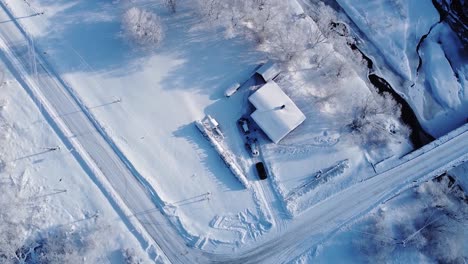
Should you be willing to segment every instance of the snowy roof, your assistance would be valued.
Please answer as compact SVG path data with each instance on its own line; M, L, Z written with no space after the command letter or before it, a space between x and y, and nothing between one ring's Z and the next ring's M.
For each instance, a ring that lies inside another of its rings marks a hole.
M249 97L249 101L255 106L256 110L251 116L253 119L273 142L277 143L288 134L303 122L306 118L302 112L274 81L270 81Z
M261 66L256 72L264 78L265 82L267 82L271 80L275 77L280 73L280 69L277 64L270 61Z

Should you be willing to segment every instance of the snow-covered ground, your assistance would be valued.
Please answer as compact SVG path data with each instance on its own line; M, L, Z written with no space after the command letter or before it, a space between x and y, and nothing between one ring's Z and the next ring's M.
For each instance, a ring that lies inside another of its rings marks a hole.
M90 236L91 250L87 253L84 262L103 263L118 263L123 261L123 250L132 249L145 261L149 260L148 255L144 250L144 240L139 241L127 224L126 220L114 210L113 206L92 179L88 177L71 153L62 143L26 92L11 74L6 66L0 61L0 101L1 139L0 158L4 163L0 168L0 191L4 194L10 194L16 199L8 200L2 200L2 213L12 210L16 216L12 219L3 219L2 221L13 221L16 225L29 224L33 228L17 229L21 232L14 234L15 238L5 243L16 243L15 239L26 246L38 237L45 237L49 234L53 235L58 228L81 231L85 236ZM14 230L2 230L3 234ZM61 148L56 150L48 150L57 147Z
M237 136L236 120L243 114L244 98L239 96L226 99L223 95L224 89L234 81L244 82L260 61L259 54L249 52L247 47L239 41L220 40L219 36L206 32L190 31L197 20L182 11L174 16L165 18L166 38L158 52L148 54L144 51L136 50L120 36L120 14L128 4L103 4L92 1L73 4L56 2L50 5L46 2L31 2L31 6L40 6L46 15L32 17L32 21L21 21L34 35L34 46L41 51L45 51L44 55L64 81L76 91L83 103L136 169L152 186L162 200L175 225L185 232L184 236L192 246L214 248L218 246L236 247L238 241L251 240L272 226L268 219L260 217L265 201L249 190L245 189L229 171L192 122L210 113L219 121L228 138ZM9 4L15 14L29 15L35 13L26 3ZM104 19L88 20L83 24L77 17L93 10L102 10L106 15L97 16ZM249 156L243 149L243 144L239 143L236 149L244 158ZM162 10L161 4L147 4L156 10ZM51 29L48 25L59 23L64 27ZM92 49L89 44L83 39L94 39ZM220 224L219 219L226 219Z
M468 189L468 163L465 162L465 163L449 171L448 174L453 176L457 182L463 189L466 193Z
M363 65L352 65L353 61L334 50L333 43L325 42L309 56L325 58L331 64L303 71L284 71L276 81L306 115L306 121L276 146L258 132L261 155L253 158L246 149L237 120L248 112L248 96L257 87L250 81L228 99L223 92L234 83L247 81L256 67L266 61L266 54L254 49L252 43L241 38L226 39L221 30L204 27L190 3L179 4L176 14L169 14L161 1L57 1L41 0L27 1L5 0L5 4L15 17L14 21L2 9L0 29L2 57L21 84L11 81L5 97L8 122L25 122L10 130L21 137L19 149L11 139L5 149L10 153L4 160L14 160L14 155L23 157L18 170L56 176L45 179L32 175L36 186L60 190L65 182L64 174L76 174L65 192L56 194L57 212L68 215L54 219L58 223L96 217L94 212L99 210L99 219L115 219L109 240L93 257L101 261L102 253L137 247L137 254L163 261L159 246L172 256L171 261L184 262L192 257L201 262L207 258L223 261L236 259L228 253L241 254L246 261L285 261L308 250L313 244L324 239L338 227L366 212L372 206L424 176L419 172L407 177L403 172L405 164L396 169L397 178L375 170L374 165L392 155L395 160L412 149L409 140L400 138L390 142L386 148L368 149L351 135L347 128L352 120L354 107L375 94L362 70ZM159 16L164 29L164 38L154 50L137 47L126 39L121 30L121 17L126 10L136 6L148 10ZM220 146L234 157L249 183L242 185L193 123L210 114L218 121L224 137ZM418 31L404 35L395 28L390 61L404 62L394 69L412 79L417 54L403 48L418 44L416 38L431 23L423 18ZM453 154L443 145L440 152L448 154L423 169L438 169L466 156L457 141L447 144L455 148ZM260 181L252 165L264 160L270 176L268 180ZM447 105L456 106L458 96L438 93ZM284 246L284 251L263 257L269 246ZM442 55L435 45L425 61L436 60ZM40 116L26 92L36 100L47 120ZM61 146L60 151L39 151L43 146ZM387 115L388 123L400 124L397 117ZM423 17L424 10L420 10L409 21ZM294 16L301 13L300 6L294 2ZM380 191L377 196L369 192L378 185ZM308 17L305 21L312 28L318 27ZM363 193L349 204L342 202ZM423 159L418 156L408 160L414 163ZM109 258L113 261L120 256L116 253ZM68 205L77 210L68 214ZM9 107L15 100L17 109ZM441 79L434 75L433 84Z
M371 1L337 0L337 1L355 24L377 49L377 57L370 53L371 57L384 59L387 65L377 62L378 66L384 73L384 77L392 83L393 88L402 93L417 115L422 125L433 136L438 137L466 122L468 109L467 76L468 68L466 63L468 58L459 39L446 22L439 23L439 15L431 0L415 0L406 1L400 0L393 1L387 0ZM384 68L390 68L396 73L396 77ZM365 50L372 50L366 43L362 43Z
M342 228L336 235L296 259L292 263L373 263L377 262L394 263L419 263L462 262L467 258L466 254L468 246L466 224L467 205L466 200L466 194L459 189L457 185L451 185L448 178L444 178L424 183L420 186L410 189L381 205L366 216L359 220Z

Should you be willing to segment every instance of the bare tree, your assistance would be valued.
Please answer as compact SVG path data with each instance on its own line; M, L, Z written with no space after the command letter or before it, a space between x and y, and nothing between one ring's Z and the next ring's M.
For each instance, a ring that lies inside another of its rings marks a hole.
M177 9L177 0L165 0L165 4L168 9L171 13L176 13Z
M144 46L152 46L157 44L161 42L164 36L163 26L160 19L157 15L146 10L135 7L132 7L125 12L123 16L122 23L122 28L125 36L132 40L138 44Z
M139 256L138 258L138 256L133 248L128 248L122 251L122 252L124 259L124 263L127 264L139 264L143 263L143 262Z
M401 116L401 107L388 93L384 93L381 95L369 96L364 100L356 105L353 112L353 116L351 121L347 126L354 137L359 143L372 147L384 147L390 142L408 137L410 132L409 128L402 124L396 124L390 120Z
M413 200L406 199L404 210L389 210L379 211L377 215L371 217L364 230L357 230L361 235L353 242L369 263L384 263L393 258L393 254L403 249L417 252L438 263L462 263L467 256L463 246L466 242L466 237L462 231L468 222L468 207L465 194L450 183L449 177L444 177L439 181L432 181L423 184L416 189L412 196Z
M306 51L314 49L320 44L326 42L326 38L319 29L303 21L299 20L294 22L286 23L276 26L276 30L272 30L266 40L267 51L275 58L280 61L286 62L290 62L299 57L302 57Z

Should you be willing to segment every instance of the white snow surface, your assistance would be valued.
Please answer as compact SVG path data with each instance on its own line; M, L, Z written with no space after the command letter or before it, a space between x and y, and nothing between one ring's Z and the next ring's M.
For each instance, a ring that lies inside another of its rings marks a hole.
M295 104L274 81L269 81L249 97L249 101L253 104L256 109L251 116L273 142L277 143L298 126L307 118Z
M428 81L433 93L435 97L444 108L454 109L461 105L459 94L461 87L452 71L450 63L446 58L442 47L435 42L430 41L425 46L423 56L425 62L424 66L426 73L426 80Z
M398 0L394 1L386 0L365 1L353 0L336 0L356 24L380 51L388 61L389 65L393 68L406 79L413 79L418 61L416 51L416 47L420 37L428 32L429 29L439 18L437 11L433 6L430 0L412 0L406 1Z
M335 87L351 87L344 96L370 94L366 83L354 72L344 80L326 83L307 83L308 89L285 89L307 118L301 125L284 139L284 144L275 148L272 143L262 143L260 159L267 159L267 169L273 173L271 180L258 181L252 165L257 159L249 157L235 121L245 113L250 90L243 88L227 100L224 95L224 87L235 82L242 83L262 60L263 54L252 51L250 45L239 39L223 40L222 34L193 29L199 19L183 8L170 17L162 8L162 1L115 1L111 3L86 0L77 2L38 0L29 2L5 0L16 17L28 17L14 20L25 28L26 35L3 12L1 30L2 50L8 55L24 89L30 87L44 95L36 100L45 103L43 111L51 111L58 126L56 133L66 132L60 140L76 147L76 153L97 172L96 186L103 182L111 197L93 200L99 207L113 202L114 210L123 210L125 214L109 218L128 222L122 230L133 244L145 244L149 234L172 262L209 261L255 263L287 262L294 256L300 255L342 225L359 216L412 182L466 158L466 132L393 169L374 176L366 154L359 148L341 139L339 123L330 128L342 110L331 103L312 103L310 98L320 95L329 84ZM140 51L121 38L119 16L133 5L143 6L158 14L166 27L165 39L154 52ZM252 188L245 190L221 161L217 154L192 123L208 114L216 118L229 146L247 176ZM343 162L319 193L305 188L298 200L298 217L291 220L285 215L281 190L291 191L300 184L300 179L314 176L315 172L333 167ZM157 245L153 245L146 254L153 258L160 253ZM81 177L89 180L89 174L75 168ZM38 8L45 11L45 15L34 15ZM67 170L60 160L56 166ZM75 198L85 200L79 193Z
M96 179L88 176L79 162L75 159L72 149L67 148L49 125L48 121L41 113L42 109L37 107L27 93L0 59L0 118L2 129L2 134L7 136L6 141L1 141L0 157L5 161L5 167L0 170L0 178L6 182L10 179L20 184L20 190L18 195L32 201L41 208L39 217L28 210L28 217L34 219L31 224L45 233L50 232L59 227L64 227L77 230L82 228L93 227L97 228L93 242L93 248L90 253L83 257L83 263L119 263L123 261L122 250L129 248L134 249L137 255L145 262L163 263L164 257L156 261L150 258L152 250L145 242L144 238L138 235L138 231L129 229L131 225L125 216L125 212L115 210L115 205L109 202L108 197L113 194L106 193L105 188L96 183ZM47 150L56 147L60 148L54 151ZM23 219L27 225L29 219Z
M403 95L414 111L423 127L434 137L439 137L465 123L468 109L467 77L468 67L468 60L459 39L446 23L439 23L440 17L431 0L380 0L370 1L348 0L336 0L367 39L361 39L360 47L374 60L374 64L396 91ZM430 32L420 46L421 66L417 50L418 44L422 37ZM369 51L378 52L370 55Z
M181 23L191 25L197 21L190 18L184 12L166 19L168 30L165 41L160 48L161 52L146 54L119 38L119 20L93 21L88 24L76 23L75 16L89 10L104 9L114 17L122 10L120 5L105 4L88 1L70 7L63 1L62 11L51 17L34 16L35 21L22 21L27 29L31 29L37 37L34 44L37 50L48 52L44 56L60 76L76 93L89 114L98 120L98 130L110 136L105 140L114 141L114 147L122 151L135 169L153 187L161 201L136 202L138 197L130 198L125 191L132 181L114 180L114 188L128 201L141 208L138 218L146 218L147 228L157 228L152 222L173 225L176 230L167 229L174 233L165 237L174 237L196 248L230 250L239 246L237 241L252 242L264 223L268 226L268 221L259 216L263 202L258 201L258 195L245 190L240 182L232 175L214 150L193 124L193 121L204 116L204 112L213 114L230 137L230 130L237 131L236 122L244 106L242 97L231 98L224 104L223 87L227 84L247 77L257 65L258 53L243 57L238 54L247 49L244 44L231 40L226 42L210 32L189 31L192 27L180 28ZM95 129L83 125L74 133L79 137L97 137ZM9 1L9 6L19 14L28 14L32 12L26 4ZM58 21L66 27L62 30L54 31L45 37L44 31L51 30L45 26ZM224 225L212 225L213 221L220 218L234 219ZM13 33L8 36L18 42L24 41L9 23ZM155 219L161 209L165 212L167 219ZM154 3L147 6L160 11L160 4ZM185 37L189 37L191 45L186 49ZM92 47L87 43L84 39L94 39ZM93 139L88 142L93 145L98 139ZM78 110L61 110L66 113ZM47 12L47 0L43 6ZM44 90L53 85L44 85ZM172 250L181 250L176 245ZM221 68L215 65L228 65ZM139 190L142 195L148 192ZM241 240L243 232L246 238Z

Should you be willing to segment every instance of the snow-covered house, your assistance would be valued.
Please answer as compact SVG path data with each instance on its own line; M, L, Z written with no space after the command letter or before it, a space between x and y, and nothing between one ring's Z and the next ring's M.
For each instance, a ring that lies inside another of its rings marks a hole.
M264 80L266 82L268 82L274 78L280 73L280 69L278 65L275 63L271 61L269 61L261 66L261 67L257 69L256 73L260 75Z
M256 110L251 115L252 118L271 140L275 143L277 143L293 130L301 124L306 118L299 108L295 104L282 90L275 81L269 81L249 97L249 101L255 106Z

